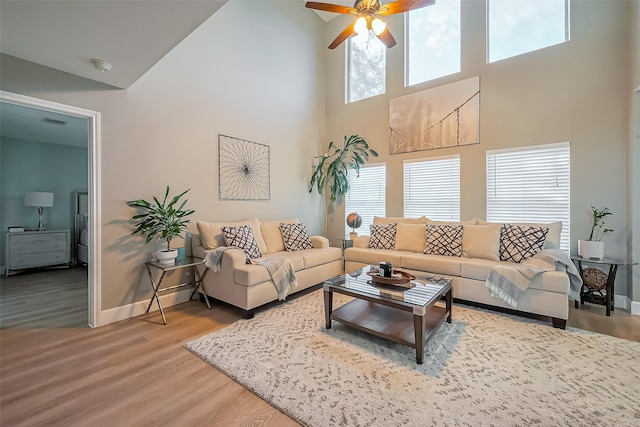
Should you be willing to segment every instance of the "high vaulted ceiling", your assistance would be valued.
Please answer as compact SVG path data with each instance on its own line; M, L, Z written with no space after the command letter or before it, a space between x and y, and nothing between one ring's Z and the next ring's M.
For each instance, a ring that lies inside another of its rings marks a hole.
M142 1L129 0L111 1L106 0L56 1L1 0L0 5L0 49L2 53L120 88L128 88L180 42L217 11L227 0L194 1L190 0ZM90 59L101 59L113 65L111 71L101 72L94 68Z

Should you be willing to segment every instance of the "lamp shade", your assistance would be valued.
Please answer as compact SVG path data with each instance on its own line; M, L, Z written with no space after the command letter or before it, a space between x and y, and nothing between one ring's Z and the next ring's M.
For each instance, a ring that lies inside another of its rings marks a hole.
M24 201L25 206L42 207L53 207L54 197L54 193L48 192L31 192L25 194L25 203Z

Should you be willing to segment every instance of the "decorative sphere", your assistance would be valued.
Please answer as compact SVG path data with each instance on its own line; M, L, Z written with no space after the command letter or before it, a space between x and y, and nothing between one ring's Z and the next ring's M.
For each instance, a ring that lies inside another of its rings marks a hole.
M362 224L362 218L356 213L351 213L347 215L346 221L347 225L353 229L355 229L359 228Z

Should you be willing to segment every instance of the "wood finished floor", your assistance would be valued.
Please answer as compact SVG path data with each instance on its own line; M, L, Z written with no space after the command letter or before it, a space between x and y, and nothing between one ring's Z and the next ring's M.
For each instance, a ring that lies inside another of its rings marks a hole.
M76 268L71 270L13 276L0 285L0 423L2 427L25 426L231 426L297 426L297 423L183 348L185 342L226 326L241 318L241 313L227 306L215 303L211 311L198 301L187 302L167 309L168 325L163 326L157 312L94 329L77 326L86 324L86 282L83 290L76 285ZM577 311L571 302L569 325L633 340L640 341L640 318L618 308L609 318L604 315L604 307L587 304ZM70 310L77 318L64 313L59 321L48 307L65 307L63 301L84 302L84 312L77 307ZM13 286L21 282L20 288L29 287L30 278L36 287L46 283L52 288L42 292L34 292L30 298L21 298ZM19 301L22 308L43 306L42 311L36 308L32 321L24 310L10 306L6 301ZM45 318L57 327L43 328L41 323ZM60 301L55 301L55 295L60 295ZM84 294L73 297L73 292Z

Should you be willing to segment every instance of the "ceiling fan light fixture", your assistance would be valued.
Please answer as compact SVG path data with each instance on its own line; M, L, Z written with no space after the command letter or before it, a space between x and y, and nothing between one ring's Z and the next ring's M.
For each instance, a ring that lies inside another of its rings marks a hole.
M372 29L374 33L376 36L381 34L386 28L386 23L380 19L378 18L374 18L372 22Z
M356 21L354 27L355 30L358 35L362 35L367 33L368 29L367 27L368 27L366 18L361 16Z

